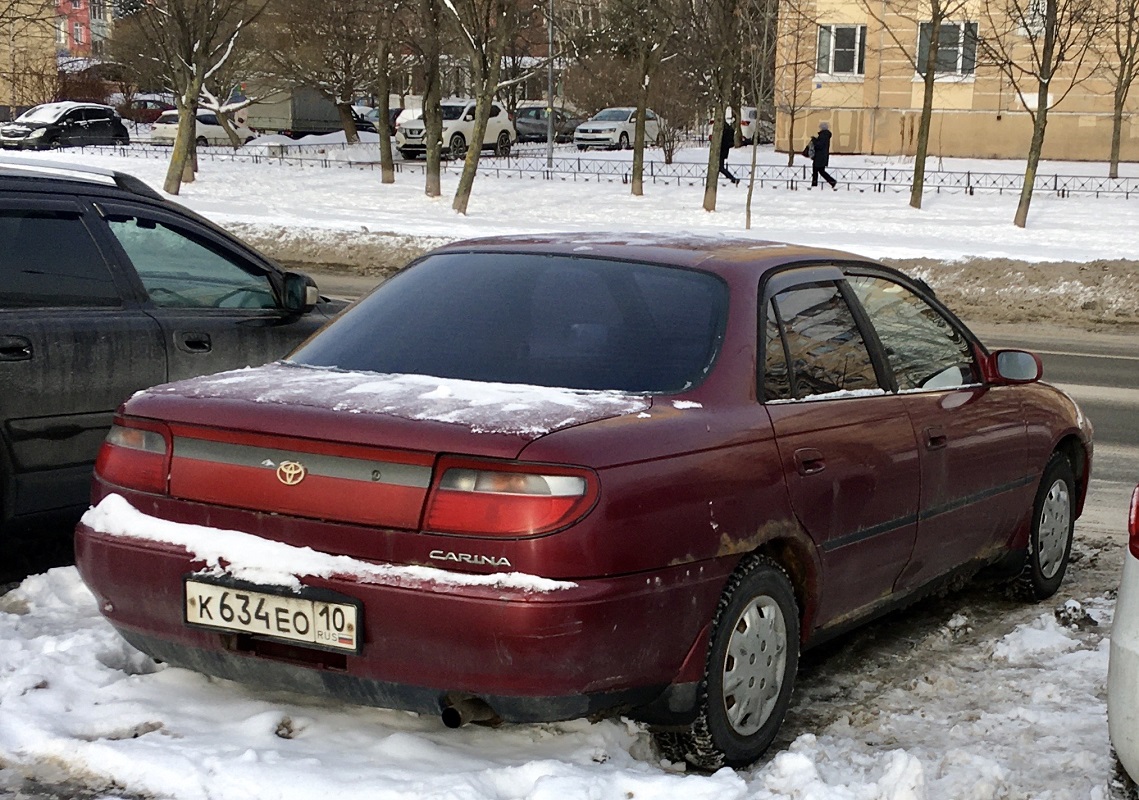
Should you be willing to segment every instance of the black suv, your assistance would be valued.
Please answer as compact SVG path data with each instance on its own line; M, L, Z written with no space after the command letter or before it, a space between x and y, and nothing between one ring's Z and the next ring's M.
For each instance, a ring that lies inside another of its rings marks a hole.
M0 147L7 149L46 149L75 146L98 145L128 145L131 138L117 111L112 107L98 104L63 101L36 106L23 113L14 121L0 126Z
M0 156L0 530L50 514L74 514L86 507L93 463L117 406L136 391L154 384L280 359L347 304L319 297L311 277L285 271L214 224L167 200L138 179L116 172Z

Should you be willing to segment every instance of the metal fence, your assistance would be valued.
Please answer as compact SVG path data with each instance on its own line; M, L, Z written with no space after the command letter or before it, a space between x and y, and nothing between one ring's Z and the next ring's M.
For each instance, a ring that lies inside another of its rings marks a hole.
M546 144L518 145L509 157L495 157L488 152L480 160L479 173L497 176L580 182L628 182L631 178L631 163L624 159L607 158L576 151L571 144L556 147L551 166L547 165ZM350 144L280 144L254 150L213 147L199 148L198 157L203 160L261 164L379 170L378 147L373 143ZM931 170L925 173L925 191L933 193L1020 193L1024 173ZM1055 174L1037 174L1034 191L1054 193L1059 196L1094 196L1139 197L1139 178ZM879 192L910 192L912 167L841 167L841 158L828 172L838 180L840 189ZM668 164L655 158L645 159L643 177L646 184L702 185L707 167L705 163L679 162ZM791 165L757 164L753 174L756 187L798 190L810 186L811 165L802 163ZM138 142L128 147L98 147L91 150L148 158L169 158L170 148ZM424 172L426 162L403 160L397 156L393 165L397 172ZM442 161L441 171L455 173L462 171L462 161ZM748 166L734 163L730 165L740 179L748 179Z

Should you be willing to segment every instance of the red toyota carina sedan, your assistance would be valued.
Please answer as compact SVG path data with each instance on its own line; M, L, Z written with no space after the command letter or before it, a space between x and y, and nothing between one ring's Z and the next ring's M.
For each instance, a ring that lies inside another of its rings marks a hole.
M772 742L788 705L801 649L985 565L1003 566L1033 599L1054 594L1063 578L1091 467L1091 427L1069 396L1041 382L1040 360L1020 350L989 352L918 280L849 254L751 240L587 234L466 241L435 250L359 302L282 362L164 385L137 394L122 406L97 462L93 504L76 531L77 565L107 618L138 649L172 664L227 678L441 716L452 727L470 721L532 722L617 712L651 724L664 756L707 768L750 764Z

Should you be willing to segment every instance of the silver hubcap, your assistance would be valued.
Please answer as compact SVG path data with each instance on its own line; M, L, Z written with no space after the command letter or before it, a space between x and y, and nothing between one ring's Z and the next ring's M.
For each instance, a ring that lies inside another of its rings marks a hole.
M733 628L725 657L722 680L725 711L732 728L740 735L751 735L758 731L768 719L775 705L784 680L787 649L787 634L785 622L778 606L771 597L761 596L753 599L740 615Z
M1038 560L1041 572L1045 580L1054 577L1060 567L1068 542L1071 525L1071 501L1066 481L1056 480L1050 488L1042 506L1038 527Z

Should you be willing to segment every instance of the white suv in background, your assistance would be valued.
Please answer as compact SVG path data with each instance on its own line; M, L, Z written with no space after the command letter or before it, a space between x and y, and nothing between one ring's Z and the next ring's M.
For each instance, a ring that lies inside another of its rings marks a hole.
M473 138L476 101L471 99L448 99L441 103L443 118L442 140L444 157L455 159L464 158ZM492 104L481 149L493 149L496 156L508 156L517 138L516 131L507 113L498 102ZM397 123L396 130L396 147L404 159L411 159L424 156L427 152L424 137L424 121L421 117Z

